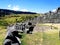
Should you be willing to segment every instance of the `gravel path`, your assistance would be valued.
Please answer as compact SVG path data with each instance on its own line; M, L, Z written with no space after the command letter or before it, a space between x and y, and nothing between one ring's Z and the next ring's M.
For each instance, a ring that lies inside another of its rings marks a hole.
M41 25L42 26L36 25L34 29L34 32L40 32L44 31L51 30L51 26L47 26Z

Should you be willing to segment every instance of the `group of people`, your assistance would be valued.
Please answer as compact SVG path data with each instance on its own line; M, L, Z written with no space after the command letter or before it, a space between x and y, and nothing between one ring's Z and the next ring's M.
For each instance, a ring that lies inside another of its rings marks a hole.
M21 41L20 38L23 38L21 37L23 36L18 33L23 33L32 34L33 28L34 30L35 25L34 25L30 22L28 22L28 24L23 23L19 25L20 24L12 25L7 27L7 33L5 38L4 43L3 45L21 45ZM27 31L27 29L28 29L28 30Z

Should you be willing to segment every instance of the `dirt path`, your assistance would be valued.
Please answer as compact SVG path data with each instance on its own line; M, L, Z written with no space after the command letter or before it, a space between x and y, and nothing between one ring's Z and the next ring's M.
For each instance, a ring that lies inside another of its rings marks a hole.
M43 25L39 26L41 25L36 25L34 29L34 32L40 32L45 31L55 29L53 28L51 29L51 26Z

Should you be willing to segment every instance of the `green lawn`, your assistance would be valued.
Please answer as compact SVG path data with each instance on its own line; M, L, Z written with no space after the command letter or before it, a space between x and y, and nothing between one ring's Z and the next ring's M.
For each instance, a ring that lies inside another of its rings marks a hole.
M38 33L31 34L27 34L23 37L22 41L22 45L38 45L42 44L42 33L38 32Z
M2 45L6 34L6 29L0 29L0 45Z
M57 30L52 30L54 31L48 31L43 33L43 45L60 45L59 34Z
M60 45L59 35L59 31L56 29L57 30L50 29L52 30L48 30L43 32L38 32L31 34L22 34L23 36L22 40L21 38L22 44L23 45ZM6 29L2 29L0 26L0 45L2 45L3 42L6 34ZM57 26L56 25L56 27L57 27Z

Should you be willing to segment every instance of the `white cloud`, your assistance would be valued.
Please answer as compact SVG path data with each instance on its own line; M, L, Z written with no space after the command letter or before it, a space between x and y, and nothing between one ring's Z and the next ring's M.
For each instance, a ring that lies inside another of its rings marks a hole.
M16 5L12 7L12 10L16 10L14 11L20 10L20 7Z
M53 9L52 12L55 12L56 10L57 9Z
M11 8L11 4L9 4L8 7L9 10Z
M11 7L11 4L9 4L8 7Z
M15 10L20 10L20 7L17 5L13 5L9 4L7 7L7 9L13 10L17 11Z
M25 11L23 12L27 11L25 12L29 11L27 9L23 9L18 6L20 5L13 5L9 4L7 7L7 9L18 11Z

